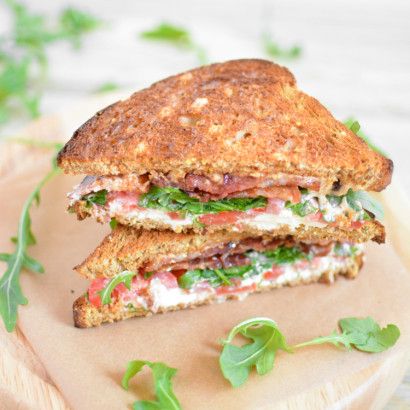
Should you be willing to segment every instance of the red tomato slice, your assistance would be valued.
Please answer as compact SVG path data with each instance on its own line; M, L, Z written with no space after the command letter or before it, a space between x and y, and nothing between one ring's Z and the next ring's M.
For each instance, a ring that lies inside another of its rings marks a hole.
M251 292L256 290L256 284L251 284L253 285L243 286L222 286L216 289L217 296L218 295L224 295L241 293L246 292Z
M182 220L186 218L180 214L182 213L176 212L167 212L167 215L173 220Z
M178 286L177 278L171 272L163 271L164 272L160 272L156 273L150 277L150 281L154 279L159 279L164 286L168 288L177 288Z
M124 283L118 284L115 288L112 296L117 297L121 297L124 302L133 301L138 296L142 293L142 291L148 287L148 281L144 279L141 275L137 275L132 280L130 289L127 288Z
M98 292L102 290L106 285L109 281L109 279L107 278L99 278L92 281L88 289L88 298L91 304L99 308L101 307L101 298Z
M135 192L123 191L116 191L108 194L108 200L117 200L121 205L124 211L127 212L131 210L142 209L144 209L138 206L139 200L139 194Z
M351 228L356 229L357 229L361 228L364 224L366 222L362 221L352 221L351 224Z
M283 274L283 269L282 267L273 265L272 269L271 270L264 273L263 275L264 279L268 280L272 280L275 279L282 274Z
M238 221L241 217L246 215L246 212L234 211L226 211L213 214L209 214L203 215L198 218L199 222L200 222L206 225L215 225L232 224Z
M324 222L322 213L319 211L316 212L316 213L308 215L307 218L311 221L320 222Z

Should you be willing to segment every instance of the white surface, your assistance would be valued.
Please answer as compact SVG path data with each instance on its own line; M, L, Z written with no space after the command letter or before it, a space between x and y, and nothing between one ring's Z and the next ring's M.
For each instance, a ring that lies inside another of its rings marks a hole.
M402 184L408 196L410 195L410 105L409 101L410 83L410 2L406 0L358 0L309 1L283 0L279 1L257 0L160 0L72 0L68 2L61 0L25 0L33 10L53 14L68 4L87 10L107 22L107 26L86 37L83 48L75 53L68 44L57 44L50 48L50 78L42 103L42 112L47 114L70 108L104 82L111 81L118 83L125 89L138 89L164 77L195 66L197 62L195 55L166 46L144 41L138 38L138 33L163 21L182 25L189 29L197 41L206 49L211 62L247 57L265 57L260 39L262 31L269 30L282 45L300 44L303 49L302 59L295 61L277 61L288 66L294 73L301 89L321 100L340 120L353 115L359 120L365 133L392 158L395 164L394 178ZM408 384L402 384L389 408L409 408L409 391ZM22 118L1 131L2 135L13 132L24 125L26 119ZM0 4L0 32L8 26L8 18Z

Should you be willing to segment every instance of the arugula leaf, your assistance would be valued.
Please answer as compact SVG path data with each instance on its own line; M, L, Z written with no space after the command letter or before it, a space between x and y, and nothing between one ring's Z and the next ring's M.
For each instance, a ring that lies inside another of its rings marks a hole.
M356 349L367 352L381 352L393 346L400 336L400 331L396 325L392 324L388 324L385 328L381 328L373 319L369 317L362 319L352 317L350 318L341 319L339 322L340 327L343 332L350 340L350 342Z
M117 83L111 82L107 82L102 84L93 92L98 93L106 93L118 90L120 87Z
M118 223L118 222L115 218L111 218L110 222L109 224L111 229L113 230L117 227Z
M99 191L88 194L83 196L82 199L86 201L86 205L87 207L91 207L93 205L98 205L102 206L106 204L108 191L104 189Z
M104 288L98 292L99 296L100 294L102 305L109 304L112 302L111 295L114 289L118 284L123 283L127 289L131 289L131 284L133 277L136 276L136 272L127 271L123 271L110 280Z
M364 191L354 191L350 188L346 195L347 202L351 208L359 212L362 208L374 214L377 219L384 219L384 213L382 205L370 195ZM357 204L357 203L361 203L361 207Z
M155 390L157 401L138 401L134 402L133 407L134 410L151 410L155 409L162 410L182 410L181 406L173 391L172 383L171 379L175 376L177 370L169 367L165 364L161 362L155 362L139 360L135 360L129 362L125 373L122 380L122 387L128 391L130 379L139 373L145 365L146 366L150 367L152 371L154 380Z
M207 63L207 58L205 50L195 42L193 41L189 32L184 28L165 22L163 22L157 26L140 34L140 37L146 40L162 42L170 44L177 47L182 48L195 52L198 60L201 65Z
M40 263L27 254L27 248L35 243L35 238L31 228L31 220L29 212L34 202L39 203L41 189L48 181L60 172L59 168L56 166L55 159L53 159L53 166L51 170L38 184L25 201L19 220L17 237L15 241L16 247L14 253L1 253L0 260L6 262L8 266L0 280L0 312L7 331L11 332L16 326L18 306L27 304L28 300L23 294L20 285L19 279L21 271L25 269L35 272L40 273L44 272L44 269Z
M259 376L272 371L277 351L282 350L292 354L295 349L308 346L330 343L338 347L344 347L349 350L353 347L364 352L375 353L385 351L396 343L400 335L400 331L395 325L391 324L382 329L372 318L368 317L363 319L357 318L349 318L341 319L339 323L342 333L334 331L328 336L320 337L292 346L288 345L285 338L274 321L268 318L256 317L244 321L234 327L230 332L227 339L223 342L223 349L219 359L220 367L225 378L229 380L233 387L238 387L245 383L254 365ZM239 334L253 341L239 347L230 343Z
M301 217L303 217L309 214L315 213L315 212L319 210L309 201L305 201L300 203L294 204L293 204L289 201L285 202L285 207L289 209L295 214Z
M364 134L360 129L361 127L359 123L356 119L352 118L348 118L348 119L344 121L344 125L347 127L359 137L367 143L369 147L380 154L386 156L386 153L378 147L371 141L369 137Z
M286 264L290 264L296 262L297 260L304 259L308 258L308 255L301 250L300 248L296 247L290 247L280 246L275 249L263 252L263 253L268 259L272 260L272 263L276 265Z
M81 44L81 37L85 34L95 30L101 26L102 22L98 19L89 14L71 7L65 9L62 13L59 18L60 25L60 29L59 38L67 39L71 41L74 47L79 48Z
M251 369L255 366L256 370L259 375L263 375L272 370L277 350L292 352L283 335L278 328L276 323L268 318L258 317L243 321L234 327L230 332L227 338L223 343L223 350L219 360L221 370L225 378L231 383L233 387L239 387L246 381L250 373ZM239 334L253 341L242 346L236 346L231 343L237 334Z
M42 15L31 13L25 5L15 0L5 0L5 4L8 8L13 20L12 27L0 37L0 124L8 121L14 112L22 109L33 117L39 116L41 91L45 83L46 76L47 58L46 50L48 45L59 41L68 40L78 45L82 35L98 27L97 20L89 15L72 8L63 11L56 24L49 24L50 19Z
M277 42L273 41L269 34L264 33L262 37L262 41L265 52L268 56L275 58L281 58L291 60L300 58L302 53L302 48L296 45L286 49L280 46Z
M352 317L342 319L338 322L343 333L337 333L335 330L330 336L320 337L316 338L310 341L293 346L293 348L297 348L326 343L331 343L337 346L343 345L349 350L353 347L359 350L372 353L382 352L393 346L400 336L400 331L396 325L390 324L386 327L382 329L371 317L363 318L356 318Z
M206 202L199 201L199 199L191 197L189 195L177 188L169 187L161 188L153 185L148 192L140 197L139 205L146 208L162 209L169 211L184 211L194 215L223 212L221 211L246 211L250 209L266 207L267 199L263 197L251 198L235 198L218 200L218 201L213 200Z

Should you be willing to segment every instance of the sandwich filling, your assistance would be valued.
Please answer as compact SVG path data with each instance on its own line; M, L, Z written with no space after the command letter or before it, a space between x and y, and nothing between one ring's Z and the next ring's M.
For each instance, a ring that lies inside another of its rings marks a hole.
M332 274L336 272L342 273L357 272L358 267L355 259L363 253L361 245L346 243L332 243L310 244L279 240L263 241L255 239L247 239L238 244L227 244L210 249L198 255L190 255L184 258L171 258L149 264L137 272L123 271L113 278L99 278L90 283L87 295L89 302L97 308L112 304L122 309L132 311L158 312L186 305L200 304L212 299L223 301L229 298L241 299L256 291L298 283L309 283L325 276L329 281L333 280Z
M230 224L239 229L243 226L265 230L271 230L287 225L294 229L301 225L319 227L332 226L347 229L357 229L381 213L380 207L364 192L355 192L350 189L343 195L327 195L319 193L320 185L314 178L282 176L275 179L266 179L250 177L236 177L224 175L221 182L214 182L204 176L188 175L177 183L164 177L144 177L131 174L126 176L100 177L88 177L69 195L71 211L76 211L81 219L91 215L101 222L107 222L114 219L121 223L133 225L137 222L154 221L178 231L190 228L202 228L209 226Z

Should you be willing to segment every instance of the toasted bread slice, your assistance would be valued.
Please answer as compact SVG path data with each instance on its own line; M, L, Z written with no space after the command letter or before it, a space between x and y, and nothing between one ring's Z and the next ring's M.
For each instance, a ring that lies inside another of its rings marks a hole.
M115 175L132 173L172 175L177 178L190 173L207 176L226 174L242 176L269 177L285 174L320 178L322 192L330 192L334 186L341 192L346 192L349 187L355 190L381 190L389 184L393 167L392 161L375 152L361 139L336 119L315 99L298 90L294 77L287 69L269 61L252 59L232 61L201 67L166 79L132 95L129 99L115 103L99 112L76 131L71 139L58 155L58 164L68 174Z
M168 231L144 231L122 226L118 226L112 233L105 237L101 244L92 252L84 262L74 268L77 272L89 279L104 277L110 278L125 270L136 271L147 266L154 260L157 264L174 259L177 260L195 254L200 255L210 248L230 243L238 243L243 240L252 237L272 238L272 237L255 234L233 232L228 230L215 232L203 235L197 235L193 233L175 233ZM304 230L300 230L297 234L292 236L293 240L309 243L314 242L321 242L345 241L353 243L366 242L373 235L377 235L380 240L384 238L384 229L378 222L370 222L359 229L350 233L339 231L334 228L323 229L311 228ZM288 233L285 228L274 236L278 239L289 238Z
M241 294L230 294L222 296L214 293L197 301L189 303L173 305L166 308L161 308L153 312L147 309L139 309L134 307L131 309L119 300L109 305L105 305L100 308L96 307L90 303L85 296L80 297L74 302L73 309L73 314L75 326L81 328L87 328L101 325L106 322L113 322L127 319L133 317L141 317L150 315L154 313L162 313L190 308L191 309L201 305L210 304L216 302L222 302L229 299L241 299L249 293L255 293L285 286L293 286L323 281L321 282L332 283L337 276L343 275L349 278L354 278L358 273L363 263L363 254L359 253L354 257L348 259L344 265L322 272L315 273L308 277L297 276L297 278L285 280L280 282L274 281L270 283L266 282L262 283L253 291Z

